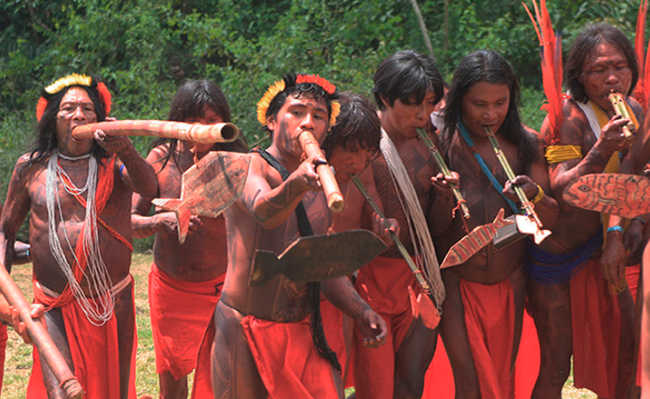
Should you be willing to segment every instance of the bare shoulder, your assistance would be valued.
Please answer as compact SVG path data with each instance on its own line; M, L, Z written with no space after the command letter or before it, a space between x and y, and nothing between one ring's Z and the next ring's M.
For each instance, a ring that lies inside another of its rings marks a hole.
M25 153L18 158L15 165L14 172L12 179L27 179L31 176L36 172L41 170L46 167L46 161L41 160L36 162L36 160L32 161L32 157L30 153Z
M543 142L543 138L540 132L524 124L522 124L522 128L523 134L525 134L529 140L537 146L541 145Z
M584 142L584 136L585 132L589 131L589 124L586 116L582 110L574 100L569 99L564 101L563 108L563 118L561 122L559 133L559 140L561 144L569 144L582 145Z
M169 157L170 143L162 143L152 148L146 158L147 162L151 164L157 172L162 168L163 161ZM173 162L172 158L169 160Z

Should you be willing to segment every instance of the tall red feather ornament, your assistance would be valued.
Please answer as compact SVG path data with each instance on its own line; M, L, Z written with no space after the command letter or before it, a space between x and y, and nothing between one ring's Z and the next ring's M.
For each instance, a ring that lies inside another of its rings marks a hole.
M541 49L541 66L543 87L547 102L541 108L547 111L550 129L546 140L548 144L552 144L557 143L559 139L558 135L562 116L562 101L565 96L562 91L563 67L562 56L561 37L556 35L553 30L552 23L546 5L546 0L540 0L539 7L536 0L532 0L535 16L531 12L524 2L522 3L533 24L538 37Z
M635 50L637 62L639 70L639 78L632 95L641 105L645 113L648 106L650 87L650 67L649 63L650 53L650 46L646 54L645 50L645 33L646 19L648 4L647 0L642 0L640 4L636 22L635 45Z

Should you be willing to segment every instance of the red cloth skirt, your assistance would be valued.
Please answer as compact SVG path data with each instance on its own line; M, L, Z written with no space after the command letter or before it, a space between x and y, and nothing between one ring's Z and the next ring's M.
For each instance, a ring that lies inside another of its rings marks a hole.
M4 371L5 355L8 337L7 326L3 324L0 324L0 394L1 394Z
M74 368L73 373L80 383L85 393L84 398L93 399L120 399L120 371L117 320L114 315L104 326L94 326L88 320L75 299L59 308L63 318L67 340ZM38 350L34 348L32 372L27 389L27 399L47 399L47 392L44 384ZM135 382L135 358L137 346L137 337L135 327L133 331L133 347L131 355L131 364L128 399L136 399ZM133 303L133 325L135 326L135 303ZM131 289L133 298L133 282L126 289ZM34 285L35 291L39 287Z
M602 276L600 263L596 260L589 260L576 271L570 282L571 306L573 338L573 359L574 385L578 388L588 388L600 396L611 398L615 397L615 392L618 375L618 357L620 337L621 317L617 297L609 292L608 283Z
M220 295L220 290L225 277L225 273L214 279L202 282L189 282L176 279L164 273L153 263L149 276L149 298L152 335L156 358L156 373L169 372L176 379L186 376L194 369L201 340L212 319L215 307Z
M276 399L296 398L315 399L329 399L342 397L342 389L338 389L334 370L329 362L319 354L313 343L309 318L296 323L281 323L259 319L249 315L242 319L241 324L261 378L269 394L269 398Z
M318 399L342 398L342 392L334 376L335 372L330 363L319 354L313 343L309 319L294 323L282 323L258 319L249 315L241 318L241 325L262 381L271 399L295 398ZM212 321L204 334L199 350L191 399L214 398L211 377L211 351L216 331Z
M378 399L385 398L393 398L394 373L395 355L414 321L407 288L415 286L415 278L407 264L403 259L383 257L376 257L367 265L361 268L355 284L360 296L370 305L372 309L382 316L386 322L388 329L386 339L383 345L373 348L365 346L362 342L363 338L355 334L354 373L354 382L357 389L357 397Z

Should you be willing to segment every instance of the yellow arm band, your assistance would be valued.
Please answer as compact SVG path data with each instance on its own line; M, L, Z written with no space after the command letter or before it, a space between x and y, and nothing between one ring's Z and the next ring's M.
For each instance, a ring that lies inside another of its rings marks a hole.
M546 159L549 164L553 164L575 159L582 159L582 150L580 146L574 145L550 145L546 147L545 156Z
M544 198L545 194L545 193L541 186L537 185L538 189L538 191L536 195L532 200L533 203L536 204Z

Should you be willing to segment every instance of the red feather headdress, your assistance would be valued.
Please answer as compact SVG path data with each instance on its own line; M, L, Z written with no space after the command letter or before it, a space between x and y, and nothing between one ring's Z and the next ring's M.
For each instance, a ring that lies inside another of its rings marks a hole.
M562 117L562 102L565 95L562 91L563 68L562 55L561 37L556 35L553 30L552 23L546 5L546 0L540 0L539 7L536 0L532 0L535 13L535 17L531 12L524 2L522 3L533 24L538 37L541 49L541 66L543 86L547 102L541 107L548 112L548 118L550 126L549 134L546 138L547 144L552 144L558 141L558 134Z
M330 104L331 110L329 123L331 128L336 122L336 118L340 112L340 104L335 98L336 86L318 75L306 74L300 74L296 75L290 74L275 82L269 87L261 99L257 102L257 117L259 122L264 126L267 124L266 113L271 103L276 96L288 88L303 83L311 83L321 87L326 94L331 98Z
M636 22L635 49L636 57L639 70L639 79L632 95L641 105L645 112L648 106L650 90L650 45L646 53L644 50L645 44L645 33L646 17L648 4L647 0L642 0L640 4Z
M99 82L91 76L73 73L74 74L67 75L58 79L51 84L44 88L42 96L39 99L36 106L36 115L37 121L40 121L48 103L50 97L71 86L81 86L96 89L101 100L104 106L106 116L110 114L112 96L105 84L99 80Z

